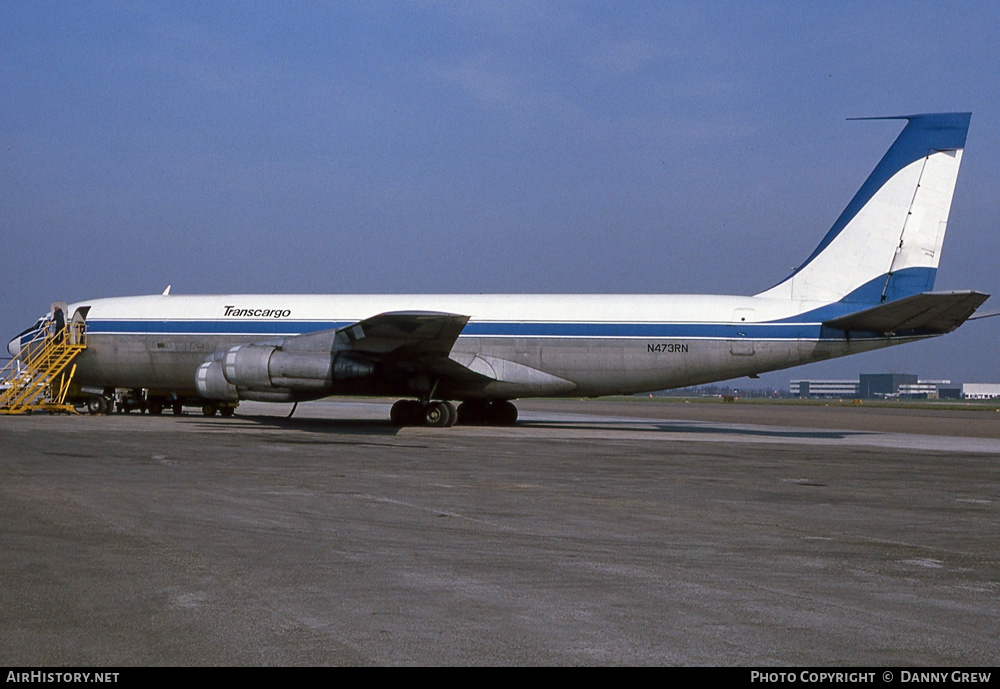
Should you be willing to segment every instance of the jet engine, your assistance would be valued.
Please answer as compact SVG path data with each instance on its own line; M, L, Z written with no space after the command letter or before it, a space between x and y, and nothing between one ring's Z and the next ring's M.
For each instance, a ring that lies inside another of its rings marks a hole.
M319 397L332 392L335 382L363 378L376 375L376 363L353 353L327 349L319 351L302 350L300 338L288 338L287 344L255 344L235 346L223 353L216 353L198 368L196 382L199 394L206 398L230 401L249 399L260 401L293 401L309 397Z

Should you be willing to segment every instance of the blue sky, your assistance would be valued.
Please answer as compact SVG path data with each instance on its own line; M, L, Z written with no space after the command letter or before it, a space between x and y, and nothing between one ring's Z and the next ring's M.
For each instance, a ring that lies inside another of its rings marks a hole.
M777 282L808 255L901 129L899 121L847 122L846 117L971 110L973 117L936 289L976 289L1000 295L997 224L1000 201L1000 4L991 2L607 2L26 2L0 2L0 229L6 249L0 331L12 336L46 310L50 301L152 293L268 292L604 292L752 294ZM763 382L783 387L791 377L846 377L886 370L961 381L1000 381L999 318L971 323L946 338L770 375Z

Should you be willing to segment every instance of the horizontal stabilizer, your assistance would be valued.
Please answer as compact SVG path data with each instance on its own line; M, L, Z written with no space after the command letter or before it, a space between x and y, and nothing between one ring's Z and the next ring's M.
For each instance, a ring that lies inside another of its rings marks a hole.
M911 296L826 321L822 325L841 330L890 333L912 331L922 331L941 334L951 332L964 323L990 295L976 291L951 291L947 292L927 292Z

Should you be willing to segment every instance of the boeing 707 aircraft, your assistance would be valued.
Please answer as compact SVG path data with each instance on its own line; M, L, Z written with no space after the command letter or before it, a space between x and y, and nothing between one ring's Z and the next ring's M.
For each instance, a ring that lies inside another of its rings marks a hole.
M904 129L811 255L787 278L755 296L641 295L161 295L85 300L67 306L66 317L86 327L86 348L77 358L76 382L101 394L91 398L92 408L102 408L118 389L142 390L154 409L198 398L207 414L231 413L240 400L294 402L336 395L373 395L399 398L390 413L396 425L513 424L517 417L515 398L626 394L682 387L756 374L941 335L959 327L989 296L975 291L932 292L970 118L969 112L885 117L906 121ZM10 342L12 356L43 326L42 322Z

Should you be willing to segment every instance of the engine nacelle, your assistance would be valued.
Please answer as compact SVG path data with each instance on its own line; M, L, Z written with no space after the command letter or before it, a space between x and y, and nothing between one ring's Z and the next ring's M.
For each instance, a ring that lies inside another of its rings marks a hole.
M196 374L196 386L199 394L202 398L232 402L239 401L240 397L235 386L228 382L224 376L222 363L215 361L210 361L199 365Z
M227 381L237 387L250 388L266 388L273 387L268 370L270 358L277 348L272 346L241 345L231 348L223 357L223 372Z
M376 371L376 363L348 352L311 351L285 350L281 347L268 345L241 345L232 348L224 354L221 367L225 381L238 389L241 397L248 399L244 393L245 389L267 391L276 388L300 392L320 392L332 389L335 381L355 379L373 376Z
M254 390L240 390L240 398L243 400L272 403L289 403L301 401L301 396L289 390L270 390L266 391Z
M275 403L288 403L303 400L303 395L290 389L269 387L264 390L244 388L238 388L224 378L223 365L220 361L209 361L199 366L196 375L196 385L199 395L206 399L234 402L246 400L253 401ZM311 395L306 395L304 399L312 399Z

